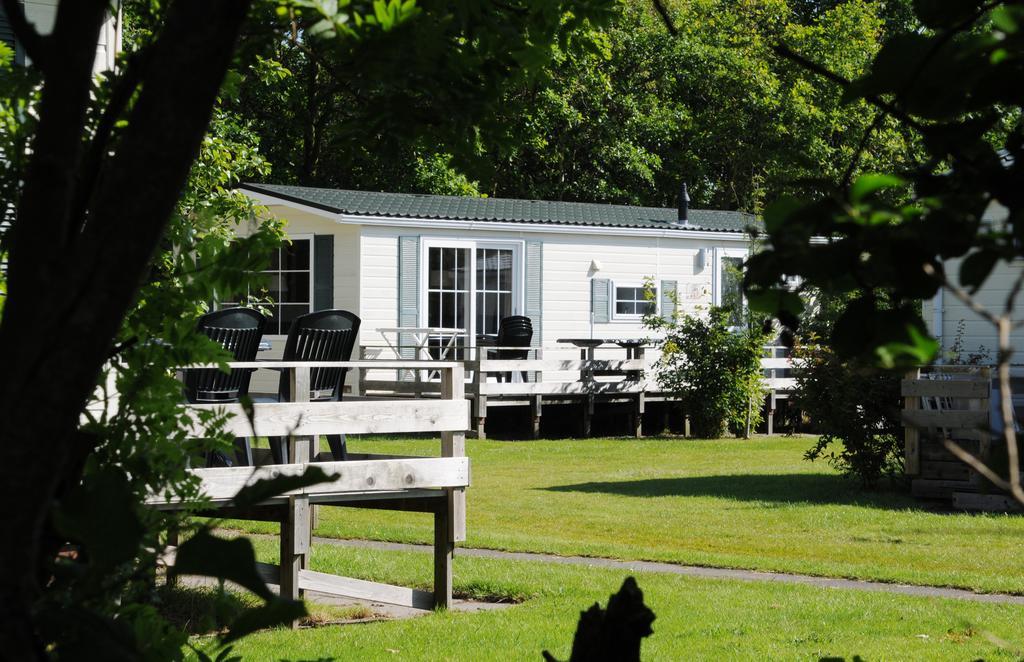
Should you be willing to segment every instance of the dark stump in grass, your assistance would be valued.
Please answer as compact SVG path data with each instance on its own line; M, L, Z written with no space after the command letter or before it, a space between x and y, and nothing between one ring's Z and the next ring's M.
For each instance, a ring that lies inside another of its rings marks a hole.
M656 618L654 612L643 603L643 594L633 577L627 577L618 593L611 595L606 609L602 609L597 602L581 614L575 635L571 655L568 662L592 662L596 661L639 662L642 639L652 634L651 624ZM543 658L549 662L558 662L548 651L543 651Z

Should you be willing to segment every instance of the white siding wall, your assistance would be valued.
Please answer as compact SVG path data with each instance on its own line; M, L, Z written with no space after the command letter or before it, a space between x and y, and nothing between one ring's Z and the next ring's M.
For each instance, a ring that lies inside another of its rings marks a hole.
M359 227L360 235L360 258L362 267L359 284L361 310L360 314L365 332L362 336L364 343L370 345L381 345L383 341L375 329L383 327L395 327L399 325L398 318L398 236L416 232L403 231L392 228Z
M942 360L949 361L948 354L956 341L959 325L963 321L962 355L965 360L967 354L978 353L981 347L989 352L989 362L994 363L997 359L998 339L996 329L948 291L932 299L924 302L922 307L923 317L930 331L940 339ZM999 262L975 297L982 306L999 314L1005 306L1007 295L1024 267L1024 260L1016 260L1011 263ZM1006 220L1008 213L1005 207L994 202L986 211L982 222L998 227ZM957 284L961 259L951 259L945 263L946 274ZM1024 329L1016 329L1011 336L1013 347L1018 351L1024 350ZM1024 298L1018 295L1013 316L1015 321L1024 321ZM1012 359L1014 364L1024 364L1024 355L1019 354ZM941 330L937 325L941 316Z
M711 303L713 264L711 249L715 247L746 248L746 242L722 240L709 232L707 239L686 239L589 235L585 233L517 232L474 230L470 233L440 229L361 226L361 251L360 314L363 319L362 341L374 345L382 344L372 329L398 326L398 237L409 235L462 239L543 240L543 289L542 346L553 347L559 337L600 337L635 338L649 335L639 320L613 320L606 324L595 324L591 334L591 277L604 278L627 285L640 285L645 277L652 277L657 285L662 280L676 280L682 312L691 314ZM544 356L552 358L574 358L579 351L571 347L560 351L546 351ZM706 264L698 270L695 259L700 248L708 248ZM591 263L596 260L601 266L600 272L590 273ZM615 347L605 353L620 355L623 351Z
M977 352L980 346L988 350L991 362L995 363L998 338L994 327L975 313L949 292L944 292L941 298L942 308L942 321L941 338L943 355L949 352L955 340L960 321L964 320L963 345L963 355ZM1024 261L1016 261L1010 264L1000 262L976 296L982 306L999 313L1004 308L1006 297L1014 282L1024 268ZM934 299L923 303L923 316L931 332L936 333L935 307L938 300ZM959 272L960 259L953 259L945 263L946 272L955 280ZM1024 349L1024 329L1017 329L1012 335L1013 346L1019 351ZM1024 320L1024 298L1018 296L1013 319L1019 321ZM1024 354L1013 358L1014 364L1024 364Z

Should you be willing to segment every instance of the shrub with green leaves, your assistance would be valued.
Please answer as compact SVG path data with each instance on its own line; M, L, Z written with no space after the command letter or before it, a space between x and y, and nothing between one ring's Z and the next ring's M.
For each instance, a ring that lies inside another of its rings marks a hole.
M693 434L702 438L719 438L729 429L737 433L760 424L762 402L764 394L760 360L767 335L760 330L747 327L740 330L731 327L733 312L725 307L712 307L707 316L685 316L680 319L667 319L650 315L645 320L647 327L664 334L657 344L662 354L656 365L656 377L660 388L675 395L689 417Z
M885 476L895 476L901 472L903 440L900 419L901 404L899 378L895 373L879 369L866 362L844 361L832 349L820 344L812 336L811 343L797 345L794 353L796 372L795 404L810 417L821 434L816 443L804 456L810 460L824 459L848 476L858 479L864 486L872 486Z

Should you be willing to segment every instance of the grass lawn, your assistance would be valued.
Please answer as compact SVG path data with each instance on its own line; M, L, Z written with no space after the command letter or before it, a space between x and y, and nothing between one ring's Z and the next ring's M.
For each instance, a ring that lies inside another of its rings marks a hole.
M657 617L654 635L643 643L643 660L710 659L817 659L823 656L932 660L1019 659L1024 611L1020 606L991 605L799 586L706 580L642 572L636 577ZM460 557L455 564L455 585L458 592L523 598L527 601L504 610L472 614L438 613L416 619L300 630L268 630L243 639L235 649L247 659L438 660L540 660L540 651L547 649L562 660L568 657L578 612L597 600L603 603L620 586L625 574L605 569ZM377 580L428 587L431 575L429 554L380 551L314 546L312 568ZM261 559L276 561L275 540L256 539ZM993 642L1010 641L1008 649Z
M612 439L521 442L467 441L474 479L468 494L468 546L746 568L1024 593L1024 516L942 514L925 510L909 497L893 492L865 493L823 464L802 459L811 438L704 441L673 439ZM429 542L432 528L426 515L323 508L317 535L408 542ZM439 441L350 438L352 450L402 454L437 454ZM243 524L247 530L277 532L266 525ZM672 586L686 586L684 579L656 579ZM736 591L767 591L732 587Z

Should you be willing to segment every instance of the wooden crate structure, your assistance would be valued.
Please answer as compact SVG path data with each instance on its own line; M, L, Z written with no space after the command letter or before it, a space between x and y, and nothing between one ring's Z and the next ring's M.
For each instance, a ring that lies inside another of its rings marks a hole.
M201 490L219 517L280 522L280 565L259 564L265 580L279 585L283 597L297 599L307 590L416 608L450 607L452 602L452 558L455 543L466 540L465 491L470 481L470 464L465 452L465 432L469 423L469 402L465 399L463 366L458 362L397 361L355 361L347 362L228 362L230 368L272 368L289 370L297 402L254 404L251 421L240 405L187 405L188 410L221 410L228 414L227 430L236 437L288 436L289 458L303 459L292 464L191 469L201 480ZM308 566L315 506L354 507L432 513L434 517L434 589L432 593L312 571ZM349 461L319 461L314 463L333 479L329 481L283 494L244 511L232 508L231 501L241 488L263 478L303 474L314 459L311 446L315 434L438 433L441 450L438 457L405 457L389 455L349 454ZM439 396L432 399L323 402L308 402L310 369L335 367L362 370L382 368L409 369L427 368L440 373ZM154 494L146 502L151 508L180 509L186 504ZM165 555L172 578L174 548ZM203 437L203 429L196 423L192 434Z
M904 404L902 419L905 430L905 472L911 479L912 492L916 497L952 500L954 493L977 493L982 486L981 477L946 449L943 441L949 438L984 461L988 461L991 449L990 428L991 369L987 367L969 366L931 366L910 371L902 381L901 390Z

